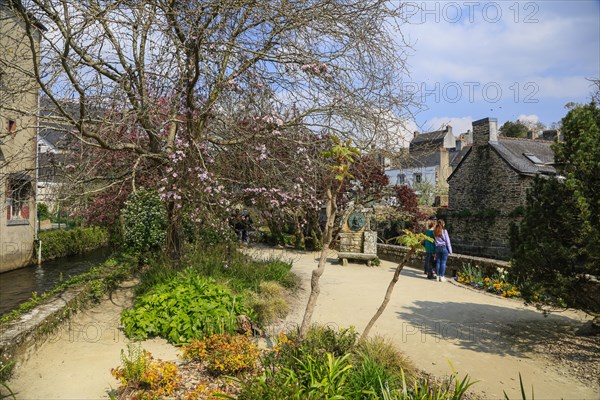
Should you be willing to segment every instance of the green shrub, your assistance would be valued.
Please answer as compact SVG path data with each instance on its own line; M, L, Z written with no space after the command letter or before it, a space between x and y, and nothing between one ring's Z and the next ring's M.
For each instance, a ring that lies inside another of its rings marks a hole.
M123 243L125 250L135 255L144 256L148 253L162 249L165 243L166 239L167 217L164 205L155 192L144 190L140 190L131 194L122 212L123 220Z
M123 312L121 316L121 321L125 328L125 332L128 337L142 340L149 337L158 336L162 337L174 344L186 343L195 338L201 338L214 333L234 333L237 329L237 316L241 314L252 315L251 310L245 307L241 296L235 296L228 290L216 284L213 279L199 276L195 271L188 269L179 274L168 282L157 285L143 295L137 298L134 307Z
M377 337L355 344L356 335L352 329L335 330L329 327L312 326L306 339L302 341L297 337L297 332L279 335L276 346L262 357L263 374L248 378L242 385L238 400L287 399L381 399L388 400L403 399L442 400L458 400L464 397L467 390L472 384L467 376L460 380L456 372L440 382L417 374L412 366L390 341ZM339 354L334 354L330 349L334 349Z
M320 356L326 353L332 353L334 356L339 357L351 352L354 348L359 334L354 329L354 327L338 329L325 325L313 325L308 331L305 338L301 343L301 347L302 351L315 356ZM295 333L289 336L294 341L299 341Z
M39 233L39 240L42 241L42 259L46 261L52 259L71 255L80 254L108 245L109 241L109 234L106 229L97 227L92 227L88 228L76 228L68 230L57 230L43 231Z

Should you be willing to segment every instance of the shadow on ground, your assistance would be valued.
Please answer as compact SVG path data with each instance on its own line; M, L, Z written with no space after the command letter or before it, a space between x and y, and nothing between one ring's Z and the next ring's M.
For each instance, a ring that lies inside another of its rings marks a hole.
M480 303L471 303L450 301L441 303L432 301L416 301L412 306L404 307L404 311L396 313L398 318L408 322L403 324L402 333L404 342L411 335L420 335L422 341L448 341L462 348L478 352L525 357L539 344L550 341L557 341L576 330L582 323L565 316L551 315L545 318L541 312Z

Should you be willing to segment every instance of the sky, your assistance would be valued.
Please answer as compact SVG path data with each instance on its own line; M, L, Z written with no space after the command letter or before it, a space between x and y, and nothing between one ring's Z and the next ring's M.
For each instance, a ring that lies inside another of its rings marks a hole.
M591 101L592 85L586 78L600 79L600 0L492 1L468 1L409 1L405 4L404 15L409 21L401 26L402 36L412 45L407 60L410 75L403 84L403 88L413 95L415 100L422 103L422 109L415 113L417 129L422 132L436 130L450 123L456 135L471 129L471 122L486 117L497 118L500 125L507 121L524 120L543 123L547 126L560 120L566 113L565 105L570 102L585 103Z

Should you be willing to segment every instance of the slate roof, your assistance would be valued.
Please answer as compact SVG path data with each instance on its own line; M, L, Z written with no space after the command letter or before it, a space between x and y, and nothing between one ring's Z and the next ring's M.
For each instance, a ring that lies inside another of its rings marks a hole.
M549 175L556 175L556 170L554 167L554 154L551 147L553 142L549 141L525 139L502 137L498 137L498 143L488 143L508 165L518 173L522 175L533 176L538 174ZM449 179L454 175L460 163L465 158L472 148L470 145L466 151L461 160L454 166L454 170ZM535 156L534 160L540 160L538 163L532 161L527 155Z
M547 141L509 138L505 137L498 137L498 143L490 144L506 162L518 172L525 175L530 175L543 174L552 175L556 174L556 170L553 165L554 163L554 154L551 148L553 142ZM542 163L535 163L525 155L530 154L536 157Z
M420 168L431 167L440 165L440 150L423 150L417 152L411 153L407 156L398 160L393 163L394 168L400 169L413 168ZM450 166L454 168L466 154L469 147L462 149L460 152L453 149L448 149Z
M440 130L436 131L418 134L411 141L409 147L411 152L416 150L422 147L426 147L430 149L436 149L440 147L443 147L444 139L447 133L447 130Z
M440 159L439 155L439 151L426 152L411 154L407 159L403 161L402 166L401 164L402 169L409 168L419 168L435 166L439 165Z
M473 146L469 145L468 146L464 146L460 151L456 151L450 152L450 165L453 171L456 167L457 167L468 152L470 150L469 149Z

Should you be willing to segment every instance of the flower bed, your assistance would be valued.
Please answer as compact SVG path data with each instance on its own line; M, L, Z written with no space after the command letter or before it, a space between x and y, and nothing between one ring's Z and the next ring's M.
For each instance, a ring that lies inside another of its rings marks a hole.
M497 274L492 277L485 277L477 267L472 267L469 265L463 266L463 271L459 272L455 280L459 283L470 286L476 289L483 290L498 295L502 297L513 298L521 297L521 293L515 285L506 281L506 273L503 269L499 269Z

